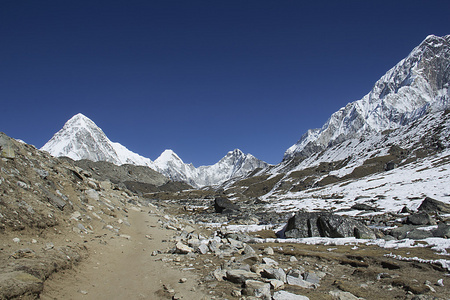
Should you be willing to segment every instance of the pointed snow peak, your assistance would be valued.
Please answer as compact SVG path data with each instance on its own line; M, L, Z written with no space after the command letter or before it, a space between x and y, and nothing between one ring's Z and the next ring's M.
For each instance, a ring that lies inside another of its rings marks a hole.
M66 156L75 160L86 159L94 161L107 161L118 165L125 164L129 164L142 165L152 167L154 163L149 159L132 152L122 145L118 143L111 142L101 129L91 120L80 113L74 116L66 122L62 129L55 134L41 149L48 152L55 157Z
M178 161L182 161L180 157L172 150L170 149L165 149L161 154L154 162L157 164L163 164L169 161L178 160Z
M244 156L245 154L239 149L234 149L233 151L229 151L227 155L230 155L238 157L239 156Z
M80 113L79 113L75 115L66 122L66 124L79 124L88 123L92 123L96 124L93 121L84 115Z

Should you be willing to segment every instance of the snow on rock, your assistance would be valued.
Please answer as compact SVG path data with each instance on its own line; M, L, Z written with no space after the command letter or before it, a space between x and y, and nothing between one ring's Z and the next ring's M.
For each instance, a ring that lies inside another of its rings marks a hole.
M321 129L313 129L304 134L299 141L285 152L284 161L296 156L305 157L350 138L358 138L369 133L380 132L384 130L397 128L413 121L427 113L443 110L449 107L450 92L449 88L450 74L450 35L439 37L430 35L405 58L378 80L371 91L360 100L348 104L333 114Z
M171 179L178 181L184 181L196 187L219 185L227 180L234 179L244 176L258 168L264 168L269 165L250 154L244 154L240 149L235 149L235 150L228 152L220 161L213 165L207 166L201 166L196 168L191 164L186 164L171 150L166 150L154 161L157 170Z

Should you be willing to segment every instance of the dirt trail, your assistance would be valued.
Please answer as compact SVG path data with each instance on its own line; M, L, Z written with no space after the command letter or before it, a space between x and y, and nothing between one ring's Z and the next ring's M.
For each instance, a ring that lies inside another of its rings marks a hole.
M171 299L174 294L181 299L201 299L204 295L198 286L198 279L194 274L173 268L168 264L161 261L162 255L151 256L153 251L164 251L170 245L164 241L171 239L170 231L160 228L157 215L151 215L146 212L129 211L129 222L132 226L124 226L121 230L121 237L114 235L103 236L103 240L98 237L86 243L90 254L89 258L73 269L54 274L46 283L40 299ZM184 283L179 282L181 278L186 279Z

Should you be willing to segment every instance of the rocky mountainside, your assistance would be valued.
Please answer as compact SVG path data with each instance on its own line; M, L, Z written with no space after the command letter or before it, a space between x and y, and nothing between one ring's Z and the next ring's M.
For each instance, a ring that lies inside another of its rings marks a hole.
M67 121L63 128L54 135L41 149L48 152L55 157L68 157L74 160L80 160L85 159L97 162L101 161L108 162L118 165L128 164L140 166L146 166L166 176L173 181L181 181L196 187L219 185L227 180L234 179L244 176L258 168L266 168L268 164L256 158L250 154L245 154L241 151L237 149L230 152L216 164L209 166L201 166L197 168L190 164L186 164L182 160L176 153L171 150L166 150L154 161L144 157L129 150L119 143L111 142L105 134L92 120L81 114L77 114Z
M285 207L281 202L286 200L291 208L326 209L349 209L353 204L365 202L369 205L377 205L392 211L399 209L404 205L414 208L416 204L408 199L416 197L417 190L413 187L407 192L404 187L412 184L410 178L416 178L413 186L421 185L425 192L418 196L430 196L448 202L448 193L444 192L445 181L450 178L445 170L438 170L431 166L448 166L448 159L450 128L449 104L450 58L450 36L441 37L429 36L404 59L382 77L375 85L372 91L362 99L351 103L332 115L322 129L311 130L296 144L288 149L283 161L275 166L271 166L240 182L229 183L226 187L229 191L247 197L259 197L272 201L274 207ZM364 200L357 198L366 193L360 191L365 188L385 194L391 194L396 200L380 202L371 193ZM383 183L387 190L362 183L363 178L380 178L388 178L392 181ZM417 174L424 174L424 165L428 165L427 178L417 178ZM349 187L359 186L357 195ZM341 198L326 201L321 197L328 198Z
M413 122L428 112L434 112L443 110L449 107L450 92L449 88L450 74L450 35L439 37L430 35L404 59L395 66L376 82L372 90L360 100L350 103L333 114L321 129L313 129L304 134L298 142L287 150L284 159L288 160L294 157L306 157L351 138L357 138L386 130L395 129Z
M381 294L387 299L446 299L450 297L448 273L450 266L446 249L450 249L449 205L429 198L420 201L419 213L406 212L401 214L361 215L356 218L321 212L317 213L299 211L291 218L255 198L250 201L232 201L225 195L209 190L186 190L174 192L150 193L143 198L123 187L101 178L113 176L119 180L164 181L146 167L134 168L130 165L116 166L110 163L56 158L29 145L19 142L0 133L0 294L0 299L72 299L77 298L216 299L241 299L243 295L248 299L379 299ZM441 160L438 176L448 184L448 169ZM282 234L290 239L276 238L274 230L285 224ZM429 174L424 164L419 174ZM381 177L370 181L379 186ZM166 272L151 272L162 269Z

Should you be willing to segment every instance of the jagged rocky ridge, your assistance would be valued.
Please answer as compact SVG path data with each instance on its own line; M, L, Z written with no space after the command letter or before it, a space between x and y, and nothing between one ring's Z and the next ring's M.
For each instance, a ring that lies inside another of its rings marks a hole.
M54 156L59 157L65 156L77 160L85 159L93 161L103 161L112 163L118 165L129 164L149 167L174 181L183 181L195 187L211 186L218 185L228 180L238 178L244 176L258 168L264 168L269 165L250 154L245 154L238 149L231 151L223 158L215 164L210 166L201 166L197 168L190 164L184 163L178 155L171 150L166 150L154 161L137 154L129 150L119 143L111 142L101 129L91 120L82 114L77 114L67 121L63 128L54 135L41 149L48 152Z
M404 205L415 211L418 205L413 199L429 196L448 202L448 195L443 187L450 176L445 168L448 164L450 126L449 105L450 54L449 47L450 36L441 37L429 36L403 60L383 76L375 85L373 90L361 100L351 103L332 115L326 124L313 135L309 132L295 145L288 150L283 161L275 166L271 166L239 182L228 182L225 188L235 198L257 197L270 203L268 210L291 211L301 208L308 210L348 210L352 213L351 207L356 204L374 205L385 211L399 211Z
M404 59L395 66L376 82L372 90L360 100L350 103L333 114L321 129L312 129L305 133L298 142L286 151L284 160L288 160L294 157L306 157L351 138L357 138L386 130L395 129L410 123L429 112L441 111L449 107L450 53L450 35L439 37L430 35Z

